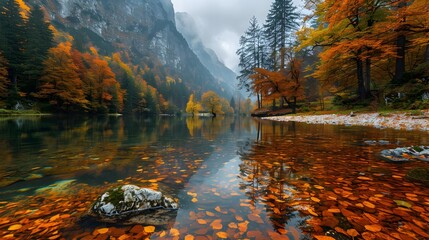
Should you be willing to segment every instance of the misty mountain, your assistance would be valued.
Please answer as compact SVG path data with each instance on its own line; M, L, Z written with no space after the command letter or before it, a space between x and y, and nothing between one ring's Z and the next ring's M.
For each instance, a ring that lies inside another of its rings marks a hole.
M214 77L224 85L229 87L225 90L227 91L236 90L238 83L236 79L236 74L222 63L215 52L211 49L206 47L202 41L196 30L196 23L192 16L187 13L182 12L178 12L176 15L176 22L177 30L182 33L183 36L189 44L191 48L201 61L203 65L207 68ZM234 94L231 91L230 94Z
M60 0L27 0L30 5L41 5L48 11L52 24L61 31L67 32L74 37L74 46L80 50L85 50L90 46L95 46L102 55L109 55L115 52L125 52L131 59L134 64L139 64L143 63L149 66L161 66L167 74L183 81L190 90L200 94L205 91L212 90L225 97L230 98L233 91L230 85L225 85L225 82L218 77L214 78L190 48L187 42L177 30L173 5L170 0Z

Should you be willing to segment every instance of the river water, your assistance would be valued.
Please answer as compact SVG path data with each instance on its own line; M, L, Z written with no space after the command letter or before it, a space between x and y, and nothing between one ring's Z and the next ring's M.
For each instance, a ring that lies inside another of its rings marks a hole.
M76 116L72 118L49 117L0 118L0 238L23 239L142 239L146 238L159 239L223 239L304 239L321 238L328 231L334 232L337 239L351 237L370 239L427 239L429 227L429 188L419 183L411 182L405 177L408 171L417 167L429 167L427 162L412 161L400 164L384 161L377 155L382 149L416 145L429 145L429 134L425 132L328 125L309 125L302 123L281 123L245 118L186 118L102 117L92 118ZM180 207L174 220L154 229L139 225L125 226L86 220L85 216L93 201L104 191L123 184L132 184L162 191L178 200ZM383 141L376 144L366 144L368 140Z

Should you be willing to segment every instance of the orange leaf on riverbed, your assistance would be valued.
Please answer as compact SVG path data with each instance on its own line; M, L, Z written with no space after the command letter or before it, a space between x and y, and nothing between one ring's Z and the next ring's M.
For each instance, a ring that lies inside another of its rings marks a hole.
M226 239L228 236L229 235L225 232L217 232L216 234L219 238L224 239Z
M374 225L365 225L365 229L372 232L380 232L382 228L381 226L377 224L372 224Z

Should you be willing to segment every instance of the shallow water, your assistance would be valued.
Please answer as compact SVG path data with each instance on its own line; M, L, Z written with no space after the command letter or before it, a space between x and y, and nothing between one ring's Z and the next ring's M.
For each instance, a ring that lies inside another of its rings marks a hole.
M425 132L324 125L309 125L301 123L279 123L243 118L189 119L183 118L129 118L125 117L75 118L40 117L0 119L0 150L2 162L0 169L0 237L58 239L63 238L102 239L112 236L116 238L194 238L306 239L322 236L329 230L342 232L349 237L384 239L389 237L400 239L425 239L429 220L429 188L405 179L406 172L415 167L428 167L428 163L415 161L399 164L384 161L377 156L382 149L414 145L429 145L429 134ZM121 184L131 184L161 190L179 201L180 207L175 220L169 224L144 231L144 226L130 226L112 225L86 220L85 215L93 200L104 191ZM367 145L365 140L386 140L388 145Z

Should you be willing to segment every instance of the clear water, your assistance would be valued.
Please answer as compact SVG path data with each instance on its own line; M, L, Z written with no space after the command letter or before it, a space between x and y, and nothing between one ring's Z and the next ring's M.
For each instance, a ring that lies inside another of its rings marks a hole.
M178 237L182 239L187 235L218 238L285 239L309 239L315 235L322 235L330 229L356 229L361 235L367 232L377 237L393 234L412 234L421 238L414 226L424 230L425 225L418 225L428 219L429 189L422 184L409 182L405 177L408 170L417 167L428 167L428 163L415 161L402 164L389 163L379 158L378 154L382 149L413 145L429 145L429 134L425 132L392 130L361 127L310 125L299 123L278 123L247 118L175 118L93 117L72 117L0 118L0 237L12 234L17 238L82 237L119 236L125 234L133 237L132 226L112 225L81 220L97 195L110 188L127 183L160 190L178 199L180 206L175 220L164 226L157 226L154 233L139 236L158 238ZM67 221L47 232L33 232L31 226L50 219L57 214L67 214ZM405 209L409 216L394 211L404 210L394 200L404 201L416 207ZM343 208L361 216L366 213L378 219L377 223L366 217L349 217ZM366 140L388 140L388 145L367 145ZM383 230L376 232L367 231L365 225L381 225ZM7 229L16 222L24 226L15 232ZM103 235L93 232L106 227L111 229ZM342 213L328 214L328 209L340 209ZM360 207L365 202L371 202L375 207ZM40 210L46 213L34 216Z

